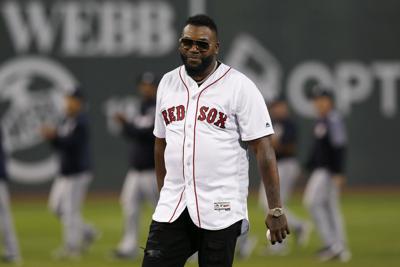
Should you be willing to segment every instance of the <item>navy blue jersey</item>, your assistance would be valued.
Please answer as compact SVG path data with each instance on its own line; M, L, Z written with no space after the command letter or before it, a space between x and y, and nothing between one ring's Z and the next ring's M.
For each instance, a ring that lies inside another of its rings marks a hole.
M0 180L6 180L7 178L6 165L6 160L3 148L3 143L2 132L0 128Z
M130 143L130 167L137 170L141 170L154 169L154 138L153 131L154 125L155 107L156 103L155 100L150 100L148 101L141 101L140 106L139 114L134 118L133 122L127 122L123 124L123 134L129 139Z
M72 175L81 173L90 170L91 165L91 161L89 149L89 125L87 116L83 113L81 113L75 117L67 117L57 129L57 136L52 142L52 144L59 153L61 163L60 172L63 175Z
M314 144L309 159L308 166L311 170L320 167L326 168L334 173L344 173L344 164L347 141L347 137L344 123L340 115L336 111L331 111L326 118L320 118L316 123L314 127Z
M283 146L288 145L295 145L297 140L297 129L295 124L292 120L288 119L283 119L279 120L273 120L273 123L275 134L279 141L279 144ZM295 157L295 150L275 149L277 161L278 160L288 158Z

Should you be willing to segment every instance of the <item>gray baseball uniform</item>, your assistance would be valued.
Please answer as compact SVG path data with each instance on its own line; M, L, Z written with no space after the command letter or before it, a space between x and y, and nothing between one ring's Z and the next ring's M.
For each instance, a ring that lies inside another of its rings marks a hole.
M308 165L312 172L305 191L304 202L311 214L318 232L323 242L325 247L330 248L335 254L347 250L345 233L339 201L339 189L332 178L337 173L343 173L343 166L344 156L347 140L345 128L343 120L337 112L332 111L324 118L320 118L316 123L314 129L314 144Z
M7 183L7 174L5 164L5 157L2 144L2 134L0 129L0 233L2 236L4 247L4 261L18 261L20 258L20 253L11 213L10 208L10 201Z

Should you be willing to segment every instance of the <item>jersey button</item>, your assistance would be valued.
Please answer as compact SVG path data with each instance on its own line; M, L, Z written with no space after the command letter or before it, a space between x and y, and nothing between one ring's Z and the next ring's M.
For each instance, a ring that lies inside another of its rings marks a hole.
M192 96L192 99L195 100L196 100L196 96Z
M192 125L190 124L189 123L188 128L192 128Z

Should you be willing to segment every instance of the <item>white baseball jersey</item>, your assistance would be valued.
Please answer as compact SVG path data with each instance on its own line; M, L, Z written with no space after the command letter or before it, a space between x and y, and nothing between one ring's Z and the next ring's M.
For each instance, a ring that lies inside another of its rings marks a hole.
M247 219L248 171L248 157L246 141L253 140L273 133L272 125L268 111L262 96L254 83L241 73L221 63L213 74L199 87L195 81L186 73L184 65L164 75L158 87L154 135L159 138L165 138L167 143L165 154L166 177L155 212L152 219L159 222L172 222L177 219L186 206L193 222L200 228L211 230L223 229L242 219Z

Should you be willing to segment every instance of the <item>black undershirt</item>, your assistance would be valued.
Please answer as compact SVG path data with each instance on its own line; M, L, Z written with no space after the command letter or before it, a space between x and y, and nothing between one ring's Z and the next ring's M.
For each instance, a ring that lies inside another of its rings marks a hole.
M221 64L221 62L217 61L217 66L215 70L213 71L215 72ZM201 81L203 82L197 83L198 87L200 87L205 81L206 80Z

